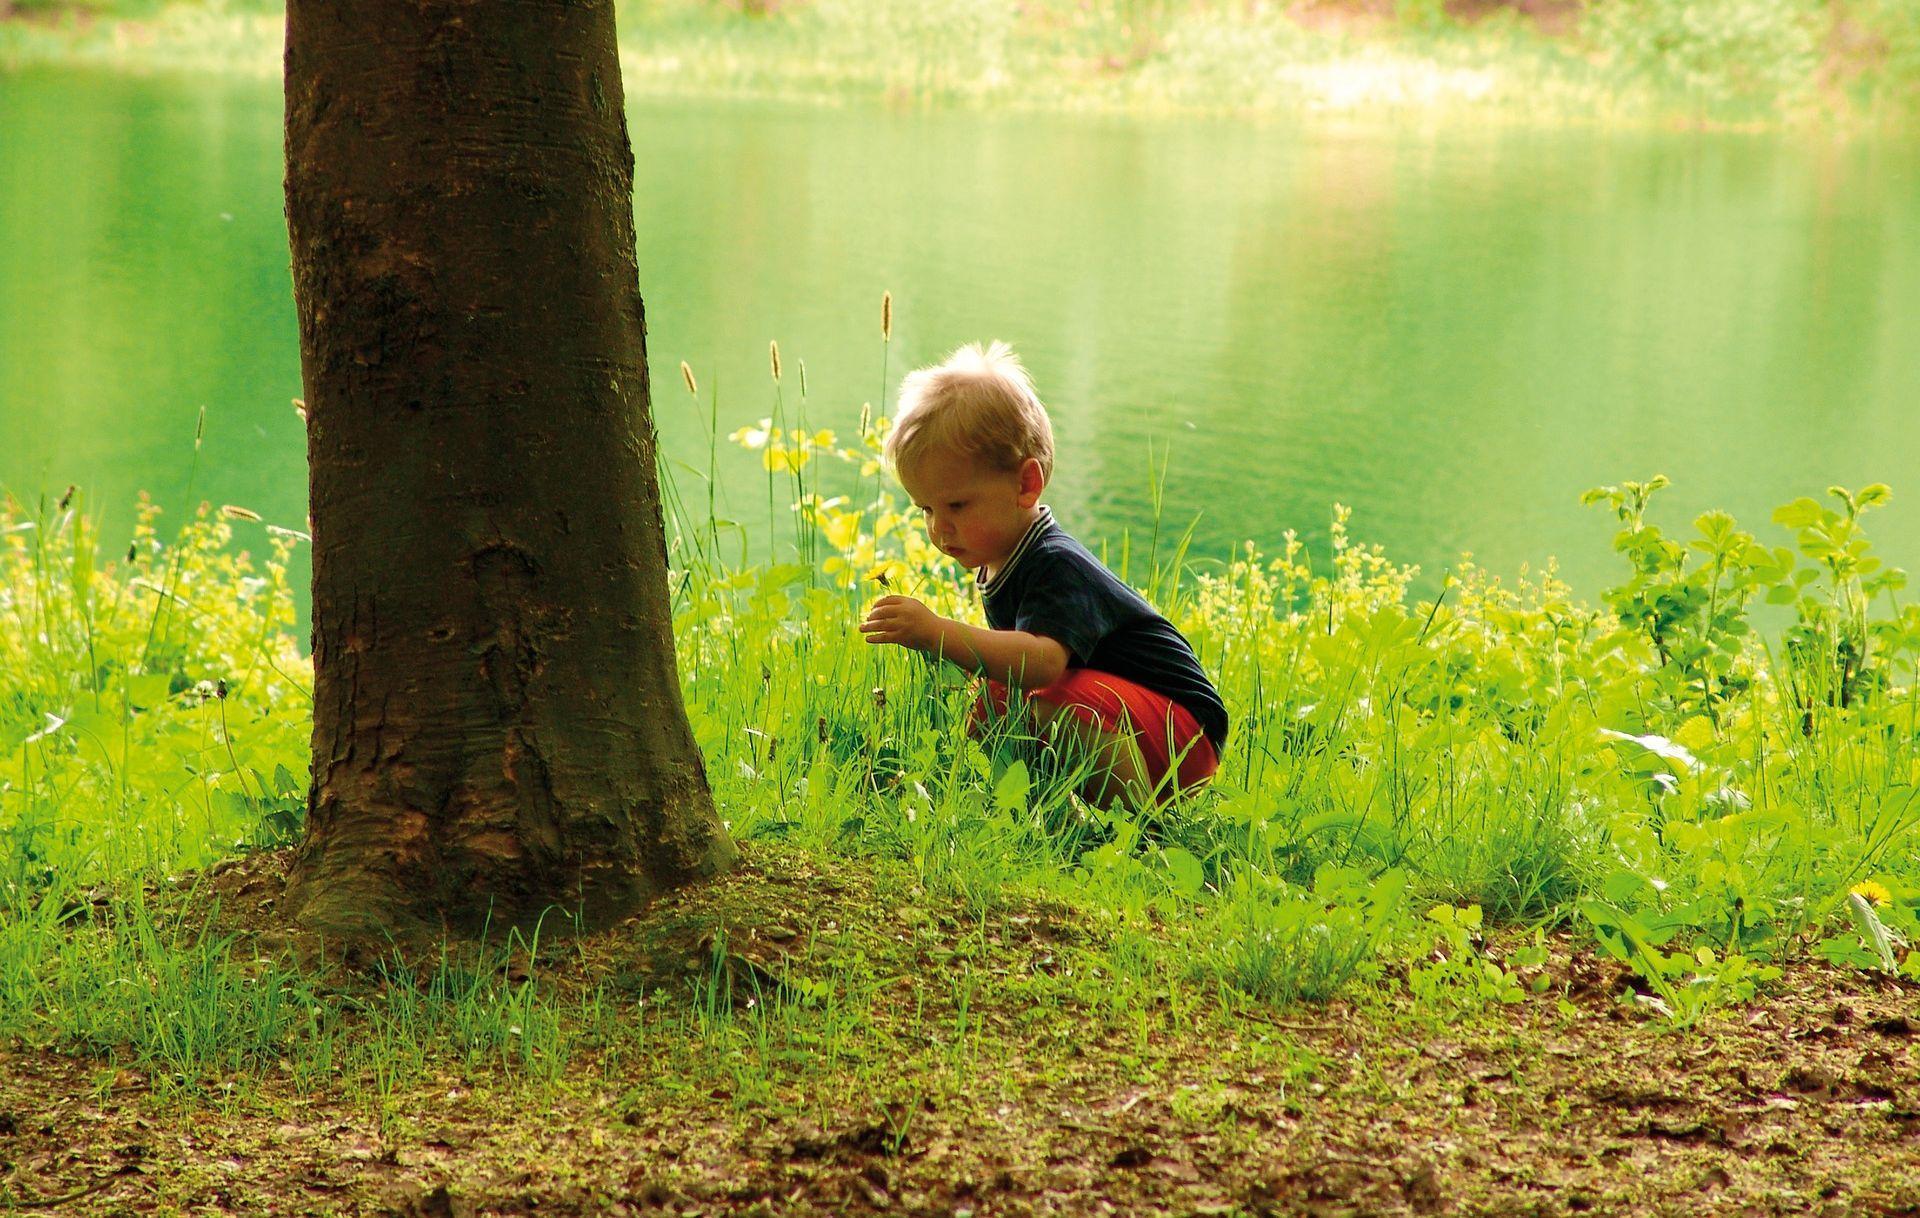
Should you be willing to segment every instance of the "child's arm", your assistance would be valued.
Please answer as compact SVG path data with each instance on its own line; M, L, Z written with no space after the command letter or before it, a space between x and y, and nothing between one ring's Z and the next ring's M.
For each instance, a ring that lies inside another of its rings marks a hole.
M996 681L1030 690L1052 684L1064 674L1069 659L1067 649L1055 639L1024 632L994 630L938 616L917 599L901 596L880 597L859 628L869 643L894 643L941 658Z

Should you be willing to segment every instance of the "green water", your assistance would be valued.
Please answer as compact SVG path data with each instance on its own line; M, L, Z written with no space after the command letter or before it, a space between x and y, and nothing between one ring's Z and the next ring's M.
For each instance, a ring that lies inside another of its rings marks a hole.
M722 432L772 411L766 342L780 340L791 410L805 361L812 424L847 427L882 387L879 297L895 293L890 379L970 338L1007 337L1022 350L1055 417L1061 458L1051 499L1069 525L1094 538L1152 529L1148 448L1171 446L1163 518L1180 526L1199 512L1198 553L1218 556L1240 539L1324 538L1329 503L1352 505L1356 533L1436 572L1464 550L1504 574L1556 554L1579 589L1592 594L1613 569L1607 520L1574 502L1585 486L1662 471L1675 479L1671 519L1721 505L1757 526L1775 503L1837 483L1891 482L1897 495L1875 530L1893 561L1920 565L1920 144L1768 135L1363 128L645 102L632 108L641 266L660 427L670 453L704 469L708 441L677 376L682 358L720 392ZM23 496L79 482L122 532L142 487L174 510L185 504L196 414L206 407L206 435L192 498L244 505L289 525L305 514L298 361L282 209L278 86L262 82L35 71L0 78L0 483ZM722 451L723 512L765 525L765 479L752 454Z

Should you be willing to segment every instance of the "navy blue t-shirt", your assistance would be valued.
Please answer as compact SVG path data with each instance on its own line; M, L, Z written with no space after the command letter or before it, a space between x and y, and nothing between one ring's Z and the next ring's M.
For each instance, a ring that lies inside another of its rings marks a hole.
M1161 694L1191 713L1217 751L1224 746L1230 725L1224 705L1182 633L1055 522L1045 507L992 580L980 582L989 627L1050 637L1068 649L1070 665L1108 672Z

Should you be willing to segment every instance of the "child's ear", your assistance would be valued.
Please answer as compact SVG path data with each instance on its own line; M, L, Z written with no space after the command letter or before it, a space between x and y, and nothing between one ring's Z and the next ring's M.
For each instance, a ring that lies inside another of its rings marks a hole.
M1019 493L1018 502L1023 509L1030 508L1037 502L1045 487L1046 481L1045 473L1039 461L1034 458L1029 458L1022 462L1018 472L1019 480Z

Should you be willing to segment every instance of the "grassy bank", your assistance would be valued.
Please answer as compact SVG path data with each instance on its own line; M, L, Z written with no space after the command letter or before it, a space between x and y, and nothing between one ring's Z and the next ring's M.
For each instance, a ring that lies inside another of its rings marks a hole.
M619 9L627 89L636 94L758 97L832 103L950 104L1153 113L1184 112L1260 115L1469 111L1516 120L1745 123L1832 121L1903 124L1920 104L1920 0L1734 0L1706 7L1686 0L1603 0L1597 3L1448 4L1427 0L1247 5L1143 0L1035 0L996 6L965 0L815 0L805 3L633 0ZM0 27L0 63L85 62L118 67L277 72L281 42L277 5L246 0L188 3L15 0Z
M829 417L791 372L766 387L774 415L732 433L765 467L766 499L723 519L706 470L667 466L678 647L691 722L747 870L607 935L509 940L480 949L340 956L275 911L284 851L302 829L311 673L295 639L286 561L305 536L240 508L206 509L174 530L149 506L130 550L104 556L78 494L7 506L0 522L0 1131L0 1205L120 1206L130 1196L249 1212L297 1167L329 1208L362 1209L389 1187L481 1180L500 1208L779 1208L783 1197L877 1209L876 1195L997 1212L1071 1211L1095 1194L1256 1213L1303 1189L1380 1209L1526 1197L1532 1179L1621 1206L1637 1187L1756 1204L1831 1188L1875 1206L1914 1196L1912 1046L1920 924L1920 616L1863 531L1885 487L1785 504L1759 538L1717 512L1673 533L1659 519L1660 480L1595 490L1596 545L1611 531L1622 574L1598 606L1581 605L1551 575L1512 586L1462 566L1432 602L1413 599L1411 571L1351 537L1337 508L1331 549L1193 555L1176 528L1109 540L1108 560L1180 622L1218 682L1236 723L1221 775L1202 796L1149 818L1088 808L1073 795L1076 762L1009 726L979 741L960 730L973 692L955 673L859 640L852 627L882 581L961 612L967 584L905 516L875 462L884 420ZM1817 1144L1815 1174L1769 1152L1738 1176L1717 1165L1727 1148ZM500 1112L557 1112L566 1139L535 1146L500 1129ZM1672 1060L1673 1086L1648 1088L1647 1063Z
M1221 775L1203 796L1147 820L1080 804L1071 762L1007 725L983 741L961 730L974 692L959 671L863 642L852 627L880 587L907 588L946 612L971 613L968 582L905 515L875 459L886 424L864 412L838 437L790 373L769 387L780 416L732 433L766 468L764 519L722 520L703 470L666 466L675 553L675 617L688 712L735 836L826 853L901 860L925 886L987 914L1011 891L1101 910L1143 935L1126 950L1140 961L1177 959L1194 979L1276 1003L1328 997L1439 933L1461 944L1439 968L1412 977L1437 1003L1506 1001L1524 988L1512 970L1484 968L1474 949L1485 922L1576 927L1641 972L1646 1006L1677 1022L1752 995L1770 965L1809 956L1890 976L1912 974L1920 822L1920 607L1900 602L1904 576L1874 555L1864 524L1889 493L1879 486L1784 505L1764 542L1717 511L1670 535L1657 520L1661 479L1592 491L1598 534L1611 522L1624 576L1597 607L1579 604L1551 574L1511 586L1468 564L1450 572L1436 601L1412 599L1413 570L1348 536L1345 509L1335 509L1330 553L1314 558L1290 535L1277 551L1195 556L1174 528L1108 540L1109 562L1181 624L1219 686L1236 723ZM297 838L305 790L310 673L295 638L285 561L305 536L235 507L202 510L168 539L148 504L128 552L103 557L77 494L0 516L0 757L0 859L7 903L0 963L16 979L63 975L61 921L91 898ZM17 1027L39 982L0 994L0 1028Z

